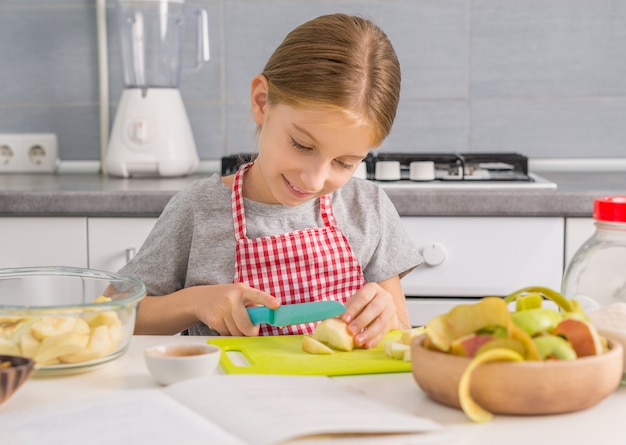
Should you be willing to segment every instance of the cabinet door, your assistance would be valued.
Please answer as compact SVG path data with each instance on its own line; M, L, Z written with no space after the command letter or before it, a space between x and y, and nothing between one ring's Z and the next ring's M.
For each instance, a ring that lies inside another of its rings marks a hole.
M564 218L517 217L402 217L403 222L413 240L428 262L402 279L406 296L443 297L480 297L488 295L505 295L525 286L545 286L559 290L563 271Z
M584 242L594 234L595 230L595 220L592 218L567 218L565 224L565 231L566 235L565 240L565 265L568 265L574 255Z
M115 272L125 265L139 249L154 226L157 218L88 218L89 260L89 267L93 269Z
M44 266L60 266L87 267L87 239L86 218L78 217L4 217L0 219L0 267L4 268L17 267Z

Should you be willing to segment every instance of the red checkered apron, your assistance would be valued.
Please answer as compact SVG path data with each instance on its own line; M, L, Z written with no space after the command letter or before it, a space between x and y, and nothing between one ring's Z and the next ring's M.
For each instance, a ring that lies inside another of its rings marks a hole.
M236 252L236 269L234 282L246 284L275 296L283 305L324 300L334 300L345 303L365 282L361 267L353 253L346 238L337 226L332 210L330 197L326 195L320 197L320 210L324 223L324 227L309 228L279 235L250 239L246 238L246 224L242 191L244 173L251 167L251 162L238 170L234 180L232 195L232 206L235 237L237 243ZM260 335L283 335L312 333L318 322L281 327L277 327L265 324L260 325Z

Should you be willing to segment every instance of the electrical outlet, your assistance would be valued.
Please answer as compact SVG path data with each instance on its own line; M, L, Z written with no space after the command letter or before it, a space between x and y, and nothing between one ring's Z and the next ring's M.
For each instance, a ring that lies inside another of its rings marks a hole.
M4 134L0 133L0 173L35 173L37 172L48 173L54 172L57 168L58 164L58 145L56 135L51 133Z

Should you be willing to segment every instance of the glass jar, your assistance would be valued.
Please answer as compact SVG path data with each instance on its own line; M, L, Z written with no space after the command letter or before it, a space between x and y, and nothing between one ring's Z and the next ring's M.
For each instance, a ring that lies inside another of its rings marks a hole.
M626 302L626 196L600 198L594 201L594 216L596 228L595 232L577 251L566 269L562 284L562 293L569 298L588 297L601 307L618 302Z

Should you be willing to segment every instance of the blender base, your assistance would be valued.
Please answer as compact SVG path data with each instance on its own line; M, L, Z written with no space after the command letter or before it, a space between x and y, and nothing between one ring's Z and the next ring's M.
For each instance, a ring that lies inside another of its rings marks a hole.
M123 91L114 122L105 161L105 167L108 175L126 177L138 176L145 177L172 177L190 175L198 169L199 161L191 128L180 92L177 88L128 88Z

